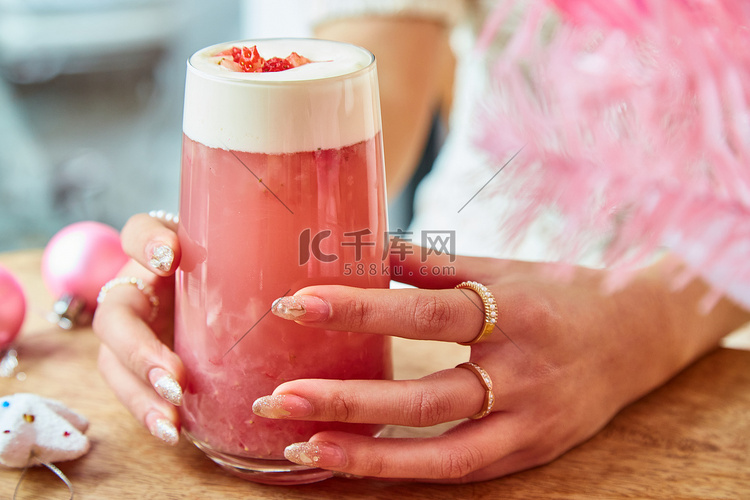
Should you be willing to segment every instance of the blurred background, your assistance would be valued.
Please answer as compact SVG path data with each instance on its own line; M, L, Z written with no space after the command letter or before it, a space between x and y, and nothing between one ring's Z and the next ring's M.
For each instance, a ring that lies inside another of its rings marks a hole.
M25 0L0 0L0 252L44 246L53 234L70 223L82 220L99 220L120 229L130 214L157 209L177 212L178 206L182 109L186 59L196 50L214 43L248 37L309 35L306 17L297 4L292 18L284 0Z

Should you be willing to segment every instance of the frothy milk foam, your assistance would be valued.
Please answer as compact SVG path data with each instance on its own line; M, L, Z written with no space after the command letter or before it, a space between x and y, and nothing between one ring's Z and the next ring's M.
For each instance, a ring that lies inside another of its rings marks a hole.
M231 42L204 48L189 58L186 83L183 129L186 136L209 147L238 151L273 154L290 153L345 147L374 137L380 130L379 101L370 96L378 96L374 56L367 50L343 43L310 39L272 39ZM256 45L263 58L285 57L293 51L310 59L312 63L288 70L268 73L239 73L220 66L215 55L231 47Z

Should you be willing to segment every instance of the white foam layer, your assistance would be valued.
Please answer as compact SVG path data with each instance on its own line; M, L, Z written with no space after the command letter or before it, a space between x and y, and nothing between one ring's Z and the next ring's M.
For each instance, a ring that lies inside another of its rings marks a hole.
M240 151L277 154L343 147L369 139L380 131L381 123L376 69L373 55L364 49L343 43L312 39L271 39L233 42L209 47L194 54L188 62L183 123L183 131L190 138L207 146ZM315 62L289 70L270 73L236 73L219 65L216 54L233 46L249 46L256 45L261 56L267 59L286 56L295 52Z

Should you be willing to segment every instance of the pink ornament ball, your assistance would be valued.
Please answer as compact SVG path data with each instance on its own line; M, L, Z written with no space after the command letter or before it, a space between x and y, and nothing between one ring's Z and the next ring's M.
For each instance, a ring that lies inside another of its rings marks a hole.
M102 286L116 275L129 259L122 249L119 232L110 226L102 223L91 221L85 221L72 224L64 228L52 237L44 250L41 269L43 281L51 294L57 299L67 295L85 301L85 309L92 313L96 307L96 299Z
M21 329L25 317L26 309L26 301L24 292L19 282L10 271L0 265L0 352L9 347L17 336Z

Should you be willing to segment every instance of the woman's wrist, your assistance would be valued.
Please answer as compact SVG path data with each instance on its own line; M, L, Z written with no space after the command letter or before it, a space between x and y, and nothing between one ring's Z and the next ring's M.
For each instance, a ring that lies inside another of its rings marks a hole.
M691 272L678 256L671 254L665 256L641 274L658 302L654 305L662 310L654 310L655 318L664 318L666 329L670 331L684 351L685 366L717 347L722 339L750 321L750 312L723 295L710 299L717 292L696 273Z

